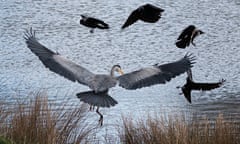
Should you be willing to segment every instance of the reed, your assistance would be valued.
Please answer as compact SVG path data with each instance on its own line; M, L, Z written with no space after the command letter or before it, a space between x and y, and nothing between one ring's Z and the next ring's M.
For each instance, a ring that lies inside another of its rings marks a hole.
M202 120L195 121L191 120L190 122L183 118L169 117L167 120L163 118L152 117L148 117L147 120L142 120L134 121L127 118L123 118L123 128L121 132L120 130L120 135L122 143L129 144L240 144L240 122L232 121L225 121L223 115L219 115L215 121L210 121L206 119Z
M9 107L7 103L0 102L0 144L65 144L100 143L100 141L93 137L96 131L101 130L91 126L84 120L88 120L85 114L86 110L82 104L78 107L74 106L67 109L63 106L57 106L49 103L47 96L40 93L35 96L29 103L17 103L14 107ZM240 121L226 120L223 115L219 115L215 120L202 119L194 120L186 120L185 116L179 117L166 117L150 116L146 119L133 120L132 117L123 117L123 125L117 127L119 134L115 139L111 136L111 132L106 134L106 143L120 142L124 144L240 144ZM97 126L94 123L93 126Z
M65 110L63 106L58 107L50 105L47 96L41 94L37 94L35 98L31 100L28 104L19 103L12 108L6 109L6 105L2 104L0 106L0 135L7 139L12 141L12 143L17 144L61 144L72 143L76 144L81 143L87 143L88 136L92 131L95 127L90 127L85 121L85 108L82 106L76 107L69 109Z

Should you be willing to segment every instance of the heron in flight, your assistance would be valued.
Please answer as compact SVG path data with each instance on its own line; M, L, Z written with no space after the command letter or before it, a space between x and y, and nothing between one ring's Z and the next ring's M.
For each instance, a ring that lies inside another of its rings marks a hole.
M173 78L185 72L191 68L195 62L195 57L191 54L187 54L179 60L170 63L159 65L161 64L157 64L131 72L124 74L123 73L119 65L114 65L111 70L110 74L95 74L83 67L65 58L58 53L52 51L40 43L38 41L35 36L35 31L31 29L26 31L24 37L26 41L27 46L40 60L44 65L52 71L74 82L78 82L89 87L92 91L90 92L77 94L78 98L82 101L89 104L91 106L96 106L97 108L96 112L100 115L99 121L102 126L103 117L99 110L100 107L108 107L113 106L118 103L107 94L108 90L118 84L125 89L134 90L139 88L146 87L157 84L163 84L169 81ZM122 74L119 76L115 76L115 72Z
M158 7L151 4L147 4L143 5L139 7L133 11L132 12L129 16L125 23L123 24L122 29L123 29L131 25L137 21L137 20L141 20L145 22L152 23L154 23L158 21L161 17L162 12L164 12L164 10Z
M190 44L191 42L193 46L195 46L197 45L193 42L196 37L202 34L204 34L204 32L203 31L196 28L197 27L193 25L189 25L189 26L185 28L179 36L177 40L176 45L178 48L182 48L183 49L189 46Z

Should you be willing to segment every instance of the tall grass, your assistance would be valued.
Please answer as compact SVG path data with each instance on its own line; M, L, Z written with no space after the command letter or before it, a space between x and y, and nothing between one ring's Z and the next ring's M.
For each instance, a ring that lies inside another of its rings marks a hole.
M101 129L96 129L95 124L94 123L92 128L85 120L89 120L85 115L85 108L80 105L77 109L75 106L67 109L63 106L56 106L48 102L47 95L39 94L28 103L18 103L12 107L3 102L0 102L0 144L63 144L102 143L96 137L92 137ZM132 120L132 117L127 118L123 118L123 127L117 128L120 129L119 137L115 137L115 139L108 139L107 135L112 138L111 131L106 134L106 143L116 143L120 142L126 144L240 144L240 121L228 120L227 122L222 115L219 115L214 122L207 119L195 121L196 120L187 120L183 117L157 117L150 116L146 119Z
M23 104L19 103L12 108L5 108L7 107L4 103L0 104L0 135L12 141L12 143L19 144L63 144L72 143L76 144L81 143L87 143L88 136L94 128L89 126L85 121L85 110L82 105L78 108L75 108L66 110L63 106L53 108L49 103L47 97L40 94L35 97L35 99L31 100L29 104Z
M171 117L167 120L160 118L150 117L146 120L142 120L134 121L124 118L123 121L124 127L120 134L122 143L131 144L240 144L240 122L228 121L224 121L223 115L219 115L215 121L210 121L206 119L201 121L191 121L191 122L184 120L184 118L176 118Z

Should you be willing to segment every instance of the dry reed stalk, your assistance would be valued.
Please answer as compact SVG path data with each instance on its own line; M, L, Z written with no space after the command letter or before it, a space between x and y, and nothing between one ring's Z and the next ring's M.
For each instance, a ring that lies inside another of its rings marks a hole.
M124 126L123 130L120 134L122 143L131 144L240 144L240 122L232 121L225 121L222 115L219 115L215 121L211 122L206 119L202 121L187 121L183 119L177 118L169 117L167 121L162 118L156 118L150 117L146 120L138 120L137 122L124 118L123 121L123 126Z
M35 98L36 99L31 100L29 104L24 104L18 103L13 110L9 111L3 111L0 106L0 122L3 122L0 127L4 131L4 137L10 139L18 144L59 144L74 143L76 144L85 142L88 136L92 131L95 127L90 127L85 121L84 115L86 109L81 106L77 108L75 107L71 109L65 110L64 107L59 107L54 109L50 105L46 96L38 93ZM0 135L3 135L1 131Z

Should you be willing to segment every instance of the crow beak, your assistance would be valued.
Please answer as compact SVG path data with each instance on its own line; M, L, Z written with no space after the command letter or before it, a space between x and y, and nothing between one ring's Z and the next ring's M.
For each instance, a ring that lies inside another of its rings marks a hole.
M200 31L200 34L204 34L206 32Z

